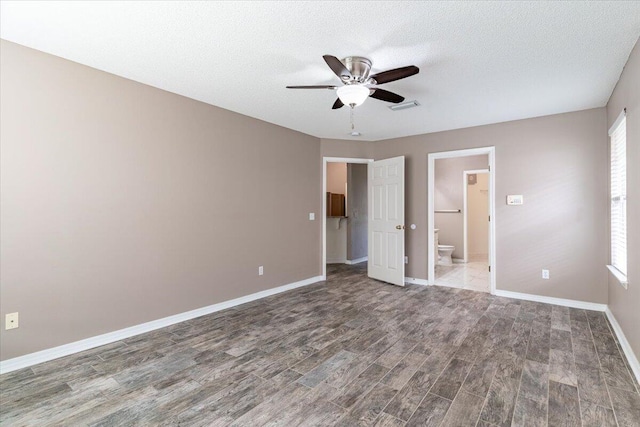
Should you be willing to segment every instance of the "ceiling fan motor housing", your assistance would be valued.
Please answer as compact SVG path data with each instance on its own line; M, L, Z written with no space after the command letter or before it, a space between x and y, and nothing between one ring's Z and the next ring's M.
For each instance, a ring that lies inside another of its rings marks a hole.
M419 73L419 68L413 65L380 72L370 76L372 61L367 58L359 56L350 56L340 59L332 55L323 55L323 59L335 75L339 77L343 85L339 87L334 85L288 86L286 87L292 89L325 89L336 90L338 97L331 108L335 110L347 105L354 107L361 104L369 97L397 104L403 102L405 98L392 92L376 87L378 85L387 83L406 78Z
M372 62L368 58L357 56L350 56L342 59L341 61L350 72L352 76L341 76L344 82L348 84L354 83L358 83L362 84L367 82L371 68Z

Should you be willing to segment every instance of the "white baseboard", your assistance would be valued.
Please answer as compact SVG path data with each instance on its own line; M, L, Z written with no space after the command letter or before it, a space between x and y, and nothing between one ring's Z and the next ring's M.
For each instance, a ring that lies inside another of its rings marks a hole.
M328 264L344 264L347 262L346 258L336 259L338 258L333 258L329 259L329 257L326 262Z
M551 304L568 307L582 309L604 312L608 308L606 304L593 303L589 302L544 296L501 290L496 290L494 295L523 300L546 303Z
M639 383L640 381L640 363L638 359L626 338L621 328L608 306L605 311L605 313L612 326L624 353L636 378Z
M48 349L6 360L0 362L0 374L6 373L83 351L104 345L188 320L253 301L300 287L310 285L325 280L323 276L316 276L296 282L215 304L205 307L174 315L104 334Z
M405 283L420 285L425 286L429 286L430 284L428 280L416 278L406 277L404 279Z
M352 260L346 260L345 263L346 264L350 265L357 264L367 261L368 261L368 257L363 257L361 258L360 258Z

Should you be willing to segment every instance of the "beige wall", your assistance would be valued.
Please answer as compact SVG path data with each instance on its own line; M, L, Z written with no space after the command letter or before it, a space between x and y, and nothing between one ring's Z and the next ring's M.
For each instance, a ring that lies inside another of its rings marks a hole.
M427 279L427 153L488 146L496 146L496 216L497 250L496 275L497 289L600 303L607 303L606 274L602 267L607 259L607 246L598 243L607 241L607 121L605 107L588 110L477 127L389 140L360 145L350 144L342 152L334 140L322 140L322 153L333 156L349 156L355 153L380 159L402 155L406 157L406 224L416 223L416 230L406 229L406 253L410 258L405 272L408 277ZM525 206L506 207L506 194L524 194ZM551 280L541 280L542 268L550 268ZM357 150L369 148L363 153Z
M339 194L346 194L345 192L347 180L347 163L342 163L328 162L327 165L327 173L326 171L327 184L326 188L328 192Z
M372 142L353 140L344 140L322 139L321 150L322 157L341 157L366 159L370 158L372 147L376 143Z
M1 266L0 335L2 360L168 316L319 275L321 254L321 221L308 221L309 212L321 213L321 191L320 142L316 138L201 103L4 41L0 45L1 176L0 229ZM4 315L16 311L20 313L20 328L4 331ZM257 276L258 265L264 265L265 276Z
M607 241L607 127L624 104L628 109L629 164L638 164L638 95L639 55L637 45L608 107L492 125L376 142L321 140L121 78L3 41L0 47L1 192L0 211L1 288L0 315L20 311L20 329L0 332L2 360L223 301L321 274L321 221L308 221L309 211L322 218L322 156L370 158L406 157L406 224L416 223L418 229L406 231L407 276L427 279L427 153L486 146L496 146L497 289L602 303L607 303L606 275ZM637 266L638 250L638 198L638 169L629 168L629 213L630 291L609 284L611 306L638 354ZM514 208L504 204L506 194L524 194L526 205ZM551 269L551 280L540 280L541 268ZM257 277L257 265L265 265L265 276Z
M347 227L346 220L342 218L328 217L326 223L326 264L344 263L347 259Z
M435 228L439 229L439 245L452 245L455 247L452 257L460 259L464 259L464 211L463 207L464 201L463 172L469 170L488 169L488 155L479 155L435 160L434 176L435 180L434 189L434 222ZM449 213L437 212L441 210L460 210L460 213Z
M619 81L607 105L607 129L612 125L622 110L627 109L626 121L627 125L626 133L627 137L627 189L628 193L627 212L628 277L628 289L625 290L611 274L607 272L608 276L609 306L614 315L624 332L637 357L640 357L640 180L640 43L636 43Z

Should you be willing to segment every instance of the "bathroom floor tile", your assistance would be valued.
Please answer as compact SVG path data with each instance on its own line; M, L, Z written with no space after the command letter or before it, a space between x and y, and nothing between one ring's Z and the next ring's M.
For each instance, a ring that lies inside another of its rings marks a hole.
M435 270L436 284L438 285L484 292L490 292L490 276L488 270L488 261L474 261L466 263L455 263L451 266L445 266L437 265Z

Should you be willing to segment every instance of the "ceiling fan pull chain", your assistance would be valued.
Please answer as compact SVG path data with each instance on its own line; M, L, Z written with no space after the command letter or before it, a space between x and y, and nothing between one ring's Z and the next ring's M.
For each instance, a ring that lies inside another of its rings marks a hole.
M350 117L351 129L353 132L354 128L354 105L351 105L350 113Z

